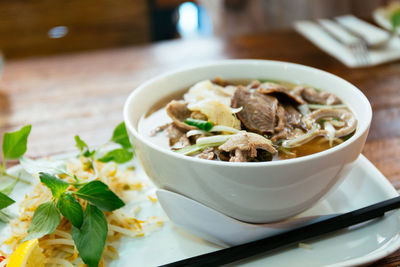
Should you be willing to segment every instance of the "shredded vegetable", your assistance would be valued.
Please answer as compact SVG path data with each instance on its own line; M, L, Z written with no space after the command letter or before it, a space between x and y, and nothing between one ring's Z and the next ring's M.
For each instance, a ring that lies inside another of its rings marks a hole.
M196 142L196 145L207 145L215 143L223 143L227 141L227 140L233 136L234 135L214 135L216 136L204 137L198 138Z
M118 209L111 212L105 213L109 231L107 236L106 243L99 266L106 267L106 259L113 259L118 258L118 252L114 246L122 236L133 238L148 234L162 226L162 220L156 217L147 217L143 220L138 220L135 213L127 213L122 209ZM104 163L95 160L93 162L98 171L98 175L97 179L105 184L122 199L127 202L136 203L141 203L145 200L149 201L145 195L147 188L143 186L141 178L136 176L134 171L128 168L124 168L114 162ZM66 218L62 217L61 221L57 228L54 232L39 239L39 246L41 247L46 258L46 266L85 266L77 250L73 239L70 233L72 225ZM0 244L0 248L6 247L13 251L20 245L22 240L27 236L27 230L31 222L34 212L39 205L52 199L52 194L49 188L39 182L20 204L20 213L19 217L10 222L11 232L11 237L2 244ZM66 171L78 177L82 181L87 181L92 178L94 172L93 168L87 169L83 157L79 158L72 158L66 162ZM73 177L66 175L60 175L60 179L69 183L74 182ZM5 265L10 255L1 250L0 253L4 255L6 259L4 262L0 261L0 267ZM87 205L87 201L83 199L78 199L79 203L84 207Z
M186 155L190 155L205 149L205 148L212 147L216 147L221 145L225 142L221 142L217 143L212 143L201 145L193 144L195 145L188 146L178 150L175 150L175 152L181 154Z

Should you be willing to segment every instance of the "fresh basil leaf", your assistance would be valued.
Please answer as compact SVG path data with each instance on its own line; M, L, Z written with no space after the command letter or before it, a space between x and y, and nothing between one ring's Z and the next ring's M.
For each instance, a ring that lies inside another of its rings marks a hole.
M80 228L83 222L83 210L80 204L70 192L66 192L68 193L63 193L60 197L57 203L57 207L63 216L73 225L77 228Z
M76 246L83 261L90 267L97 267L101 258L104 248L108 231L108 227L105 215L104 216L103 212L96 207L88 204L84 213L84 218L83 223L80 229L73 226L71 230L71 234Z
M82 153L84 149L86 149L84 148L89 149L88 145L77 135L75 135L74 139L75 138L76 146Z
M50 174L42 172L40 172L39 175L41 182L47 186L52 191L52 195L56 198L58 198L62 195L61 194L65 192L69 185L68 183Z
M46 235L54 232L59 224L61 219L59 212L53 202L49 201L51 202L46 202L38 206L34 213L33 217L28 229L28 236L23 241L40 238Z
M95 150L91 151L90 150L86 150L83 154L84 157L92 157L95 153L96 151Z
M3 142L2 146L4 159L16 159L20 157L26 152L27 148L27 141L29 134L31 130L31 125L28 125L23 127L19 130L14 132L4 134Z
M0 193L0 210L9 206L14 203L16 202L5 194L1 192Z
M111 141L112 141L119 144L124 148L131 148L132 146L130 142L129 137L127 132L126 127L124 122L122 122L114 129L113 134Z
M2 193L6 195L8 195L12 192L16 185L19 181L19 178L18 178L13 181L13 182L0 186L0 193Z
M105 155L98 159L101 162L108 162L113 161L117 163L123 163L127 162L133 158L133 152L123 148L118 148L120 149L115 149L108 152Z
M109 189L107 185L100 181L93 181L88 183L81 188L77 191L72 193L81 198L87 200L92 204L105 211L112 211L120 208L126 204L113 192Z
M20 163L24 170L29 173L33 175L40 173L38 172L43 172L48 173L53 175L60 174L66 174L67 172L66 165L64 160L56 161L52 161L45 159L33 160L27 157L24 156L20 158Z

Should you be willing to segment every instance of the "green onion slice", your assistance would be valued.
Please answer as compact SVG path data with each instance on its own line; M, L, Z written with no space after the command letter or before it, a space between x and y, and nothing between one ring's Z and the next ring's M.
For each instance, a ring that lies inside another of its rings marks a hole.
M194 126L200 129L208 132L209 131L213 128L213 124L211 122L202 120L195 119L189 118L188 117L185 121L186 124L192 126Z

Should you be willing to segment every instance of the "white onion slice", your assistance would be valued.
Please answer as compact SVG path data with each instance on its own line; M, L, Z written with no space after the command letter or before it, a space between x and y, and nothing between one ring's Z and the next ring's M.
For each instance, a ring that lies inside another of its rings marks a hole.
M203 145L215 143L225 142L234 135L214 135L216 136L205 137L201 137L197 139L196 144L197 145Z
M324 123L324 128L327 132L327 135L329 142L330 147L332 147L335 136L335 129L334 127L330 122L326 121Z
M186 136L189 137L196 135L209 135L211 134L203 130L197 129L195 130L191 130L186 133Z
M230 108L233 114L239 113L243 108L243 106L242 106L238 108Z
M231 127L223 125L216 125L209 131L212 132L223 132L238 133L239 131L238 129Z

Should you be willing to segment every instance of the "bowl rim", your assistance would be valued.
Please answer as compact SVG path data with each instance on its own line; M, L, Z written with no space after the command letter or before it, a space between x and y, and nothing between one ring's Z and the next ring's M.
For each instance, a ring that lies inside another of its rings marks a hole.
M156 76L142 83L134 90L130 94L124 104L123 113L124 121L128 131L130 131L135 138L160 153L183 160L199 164L225 166L236 167L241 166L249 167L272 166L279 166L310 161L314 160L317 158L327 156L335 153L351 145L368 131L372 118L372 109L370 103L365 95L354 85L342 78L326 71L300 64L283 61L256 59L224 59L195 64L175 69ZM232 162L209 160L201 159L179 154L155 144L140 134L129 119L130 106L137 94L146 89L147 86L159 80L167 78L169 76L187 71L191 71L202 68L229 65L236 65L248 64L269 64L279 66L286 66L294 68L301 68L307 71L314 72L316 75L321 74L326 75L330 78L338 80L344 84L356 93L367 110L367 120L363 121L359 130L350 138L344 142L336 146L320 152L305 156L296 158L281 160L262 162Z

